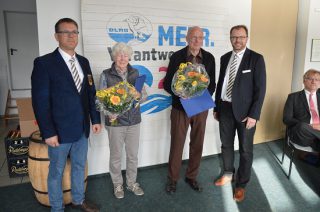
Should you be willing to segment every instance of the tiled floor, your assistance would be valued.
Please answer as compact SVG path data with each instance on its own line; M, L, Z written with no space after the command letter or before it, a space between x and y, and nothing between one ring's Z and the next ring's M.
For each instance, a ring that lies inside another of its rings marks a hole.
M19 123L18 120L8 120L8 124L6 127L3 119L0 119L0 140L1 138L0 145L0 187L16 184L22 183L29 182L29 178L28 176L11 178L9 177L7 161L5 145L4 139L10 130L16 129Z

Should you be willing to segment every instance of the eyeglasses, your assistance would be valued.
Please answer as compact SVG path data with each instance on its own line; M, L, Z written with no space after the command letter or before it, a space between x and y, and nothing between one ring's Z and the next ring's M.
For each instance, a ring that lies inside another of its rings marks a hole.
M243 40L247 38L247 36L231 36L230 39L234 41L238 39L239 40Z
M319 82L320 80L320 79L316 78L305 78L305 80Z
M61 34L67 36L73 35L72 36L80 34L79 33L79 31L59 31L56 33Z
M202 40L200 41L204 40L204 37L200 37L194 36L189 39L194 42L194 41L198 40Z

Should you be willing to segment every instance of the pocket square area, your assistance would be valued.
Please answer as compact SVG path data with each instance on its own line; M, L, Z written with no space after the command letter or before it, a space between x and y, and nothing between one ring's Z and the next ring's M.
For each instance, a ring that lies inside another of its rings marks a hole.
M251 72L251 70L243 70L242 73L247 73Z

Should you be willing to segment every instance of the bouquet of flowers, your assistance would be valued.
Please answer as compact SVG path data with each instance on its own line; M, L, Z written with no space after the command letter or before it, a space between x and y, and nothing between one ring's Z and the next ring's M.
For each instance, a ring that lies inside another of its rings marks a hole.
M116 117L128 111L132 106L135 101L139 101L140 95L138 91L136 90L134 86L125 81L123 81L111 87L105 89L99 90L96 92L97 100L96 104L97 108L100 112L104 112L105 115L110 116ZM112 125L116 125L116 119L111 119L110 121Z
M204 66L201 64L193 64L189 62L185 63L181 63L179 67L179 68L174 75L171 86L171 88L174 94L180 97L185 98L191 98L197 96L201 96L210 83L210 79L206 71Z

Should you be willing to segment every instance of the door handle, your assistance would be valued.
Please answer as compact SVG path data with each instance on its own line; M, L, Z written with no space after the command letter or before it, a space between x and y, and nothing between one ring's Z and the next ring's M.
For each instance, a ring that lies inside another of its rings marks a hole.
M12 53L16 51L17 52L19 50L11 48L10 49L10 55L15 55Z

